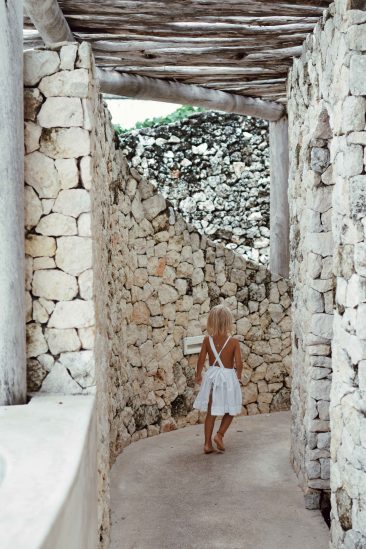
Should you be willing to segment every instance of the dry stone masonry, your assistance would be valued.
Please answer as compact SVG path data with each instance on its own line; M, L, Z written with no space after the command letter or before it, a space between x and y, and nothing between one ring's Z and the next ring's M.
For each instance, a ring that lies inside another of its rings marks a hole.
M25 52L25 192L27 324L28 390L35 391L82 393L90 392L94 386L94 307L92 291L92 244L90 224L91 142L90 98L92 93L90 56L85 45L68 44L49 50L43 49Z
M129 162L130 167L136 168L138 172L154 184L157 188L173 205L178 212L202 234L209 236L213 241L225 243L229 249L233 249L245 258L268 265L269 245L269 159L268 122L244 116L215 112L203 112L173 124L133 131L120 137L120 145Z
M366 14L364 3L337 0L326 12L312 34L306 38L303 55L295 62L289 77L290 192L292 264L291 273L294 288L293 323L293 357L295 365L292 393L293 428L292 439L292 459L303 485L308 507L321 506L325 494L331 490L331 544L334 549L366 547L366 467L365 378L366 342L364 309L366 300L365 190L366 186L365 164L366 126L365 114L366 98Z

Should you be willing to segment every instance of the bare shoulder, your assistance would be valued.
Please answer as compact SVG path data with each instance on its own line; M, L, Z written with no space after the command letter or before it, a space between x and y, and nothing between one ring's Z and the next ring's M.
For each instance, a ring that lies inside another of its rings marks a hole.
M232 341L234 346L240 346L239 340L237 339L233 336L231 338Z

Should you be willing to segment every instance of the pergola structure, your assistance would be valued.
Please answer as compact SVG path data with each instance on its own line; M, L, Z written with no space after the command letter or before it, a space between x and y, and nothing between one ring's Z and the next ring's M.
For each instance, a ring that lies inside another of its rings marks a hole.
M23 258L23 133L21 82L23 39L26 48L66 41L87 41L91 43L98 69L101 91L123 96L195 105L262 118L270 121L271 183L270 270L287 277L289 265L289 219L287 194L288 160L286 103L286 82L288 69L294 57L301 55L303 41L330 2L326 0L296 0L290 3L261 0L177 0L166 2L159 0L59 0L28 0L12 2L0 0L0 79L2 98L0 105L1 145L0 176L4 183L2 191L7 198L0 211L1 256L0 281L0 300L4 314L0 323L0 370L6 371L8 379L0 379L7 396L0 395L0 404L25 401L25 374L19 373L19 364L25 362ZM25 14L24 27L28 32L23 35L22 27L23 5Z

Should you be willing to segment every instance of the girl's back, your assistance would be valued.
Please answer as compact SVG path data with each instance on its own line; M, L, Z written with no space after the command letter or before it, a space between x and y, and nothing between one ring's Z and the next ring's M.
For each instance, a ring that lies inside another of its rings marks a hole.
M220 357L225 368L233 369L235 365L235 360L237 367L241 362L240 350L239 341L232 337L231 336L221 353L220 352L226 342L228 335L217 335L211 336L213 340L215 346L218 353L220 353ZM202 352L207 352L208 356L209 364L213 365L215 361L215 355L211 348L208 335L206 336L203 343L204 351ZM215 366L219 366L218 362L216 362Z

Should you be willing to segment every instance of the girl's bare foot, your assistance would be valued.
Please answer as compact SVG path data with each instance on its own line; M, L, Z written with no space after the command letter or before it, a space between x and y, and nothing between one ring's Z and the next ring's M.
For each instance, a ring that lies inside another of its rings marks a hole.
M221 433L217 432L217 433L214 438L214 441L219 451L225 451L225 447L223 443L223 437Z
M211 443L210 445L204 445L204 453L207 454L213 453L215 450Z

